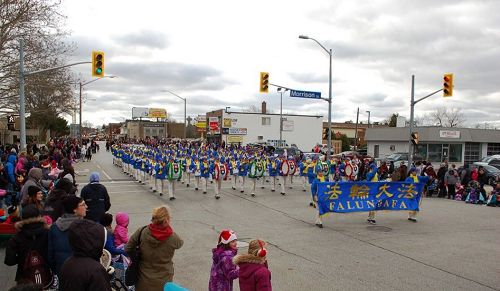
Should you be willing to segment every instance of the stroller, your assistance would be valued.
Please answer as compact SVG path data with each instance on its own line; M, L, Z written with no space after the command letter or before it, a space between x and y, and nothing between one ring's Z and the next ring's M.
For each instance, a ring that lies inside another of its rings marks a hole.
M112 290L117 291L125 291L134 290L134 287L129 288L123 283L125 279L124 278L124 271L123 274L114 261L112 256L111 256L110 252L103 248L103 252L101 256L100 261L101 265L105 268L107 272L110 276L110 280L112 288Z
M439 184L438 183L438 179L434 178L428 182L427 191L427 197L429 197L433 196L433 195L438 193L438 188Z

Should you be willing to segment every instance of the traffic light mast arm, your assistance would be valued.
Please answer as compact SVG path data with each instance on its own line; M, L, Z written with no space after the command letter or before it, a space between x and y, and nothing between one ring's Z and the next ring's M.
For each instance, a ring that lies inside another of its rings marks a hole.
M413 102L413 106L414 105L423 100L427 99L427 98L440 92L444 90L442 88L434 92L419 99Z
M27 76L35 74L44 72L58 69L73 66L83 64L88 64L93 62L79 62L65 65L56 67L53 67L36 71L30 72L24 72L23 76Z

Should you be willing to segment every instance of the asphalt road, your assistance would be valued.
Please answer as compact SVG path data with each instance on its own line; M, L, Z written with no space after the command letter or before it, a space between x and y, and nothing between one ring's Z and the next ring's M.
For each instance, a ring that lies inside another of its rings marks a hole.
M79 175L77 180L81 187L87 182L90 171L101 171L101 181L107 188L112 200L111 213L126 211L130 216L129 234L149 222L152 208L167 203L173 211L173 228L184 240L184 246L176 252L174 259L175 269L174 280L190 290L207 290L211 263L211 249L216 245L218 233L222 228L230 228L236 231L242 246L252 238L261 238L268 242L268 258L274 290L500 290L500 209L435 198L430 198L423 201L418 223L408 222L406 212L381 211L377 215L377 225L368 225L365 221L367 213L334 214L325 219L323 230L314 226L314 209L308 206L309 197L296 185L283 196L268 189L258 190L255 197L232 190L228 182L224 184L220 201L215 199L212 188L205 195L183 185L179 185L175 201L168 201L168 196L159 197L157 193L150 192L148 187L133 181L112 164L112 155L101 146L101 151L94 156L92 162L79 163L75 167ZM11 286L14 280L15 267L0 266L0 287ZM241 247L238 252L245 252L247 248ZM239 290L236 279L235 290ZM3 261L4 250L0 256Z

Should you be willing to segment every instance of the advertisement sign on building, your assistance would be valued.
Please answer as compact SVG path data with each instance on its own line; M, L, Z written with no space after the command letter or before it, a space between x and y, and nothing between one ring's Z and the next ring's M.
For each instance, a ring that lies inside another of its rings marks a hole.
M227 138L227 142L230 143L242 143L243 141L243 137L241 136L228 136Z
M440 130L439 132L440 138L450 138L459 139L460 137L460 131L444 130Z
M209 117L209 130L212 132L216 132L218 133L220 131L219 126L219 118L217 117Z
M167 113L165 109L161 108L155 108L137 107L133 107L132 110L132 118L167 118Z
M146 117L151 118L167 118L167 113L165 109L161 108L149 108L148 116Z
M228 134L231 135L246 135L247 133L247 128L229 128L228 130Z
M224 127L228 128L232 126L232 123L231 118L224 118L223 121L223 127Z
M283 120L282 129L284 131L293 131L294 129L294 121L292 120Z

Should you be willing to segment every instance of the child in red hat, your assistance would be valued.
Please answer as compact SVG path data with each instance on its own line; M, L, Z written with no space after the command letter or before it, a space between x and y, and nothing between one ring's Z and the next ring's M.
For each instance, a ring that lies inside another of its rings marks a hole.
M233 264L233 259L237 252L237 237L235 232L229 229L224 229L219 235L218 243L217 247L212 250L213 254L213 262L211 270L209 285L209 291L229 291L233 290L233 280L239 277L239 268Z

